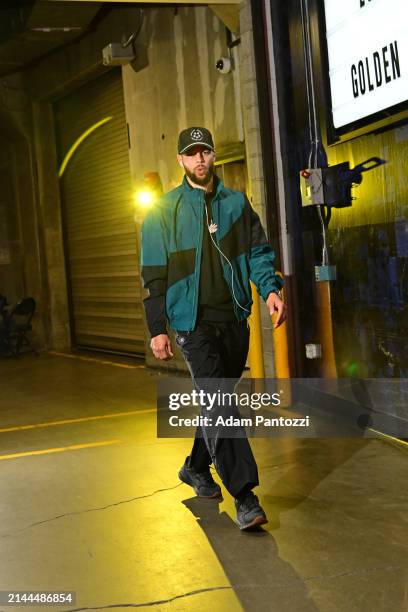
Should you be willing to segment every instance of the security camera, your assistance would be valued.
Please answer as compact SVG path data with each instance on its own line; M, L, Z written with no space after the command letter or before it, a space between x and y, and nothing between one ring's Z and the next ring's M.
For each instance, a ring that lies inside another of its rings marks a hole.
M228 74L232 69L232 62L231 58L226 57L222 57L216 61L216 68L220 73L224 74Z
M129 63L133 60L135 56L133 50L130 48L124 48L121 43L111 43L102 49L102 62L104 66L124 65Z

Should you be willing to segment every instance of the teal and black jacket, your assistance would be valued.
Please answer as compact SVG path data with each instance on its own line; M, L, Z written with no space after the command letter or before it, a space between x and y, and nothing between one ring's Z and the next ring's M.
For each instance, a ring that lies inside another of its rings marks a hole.
M143 222L141 236L141 273L144 285L150 293L144 301L147 322L151 337L167 332L166 325L167 321L173 330L193 331L197 321L203 233L206 229L204 220L205 192L198 188L191 188L184 177L182 184L166 194L150 209ZM267 240L258 216L252 208L245 194L225 187L221 180L216 179L214 196L211 204L212 220L219 227L213 236L219 247L233 265L233 292L231 267L220 253L224 277L231 292L242 307L234 303L234 310L237 320L241 321L249 316L252 303L250 280L254 282L261 297L265 300L271 292L277 292L283 285L283 281L275 272L273 265L275 256Z

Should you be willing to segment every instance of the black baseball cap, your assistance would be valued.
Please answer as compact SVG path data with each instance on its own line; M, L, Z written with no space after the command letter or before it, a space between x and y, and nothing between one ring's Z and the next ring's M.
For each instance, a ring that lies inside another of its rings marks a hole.
M184 154L191 148L195 146L200 145L207 147L213 151L215 150L212 136L209 130L205 128L199 127L190 127L180 132L178 142L178 154Z

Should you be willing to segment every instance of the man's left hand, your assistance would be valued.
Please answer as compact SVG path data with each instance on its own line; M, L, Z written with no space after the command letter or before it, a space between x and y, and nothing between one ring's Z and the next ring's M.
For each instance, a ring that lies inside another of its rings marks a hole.
M274 325L275 329L281 325L286 319L286 308L285 303L281 299L278 294L273 292L274 293L270 293L266 301L271 317L277 311L277 316Z

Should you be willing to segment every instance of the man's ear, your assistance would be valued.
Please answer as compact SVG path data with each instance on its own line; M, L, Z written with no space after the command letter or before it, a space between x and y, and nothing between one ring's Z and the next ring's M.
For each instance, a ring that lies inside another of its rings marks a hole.
M181 155L178 154L177 156L177 160L180 166L183 167L183 164Z

